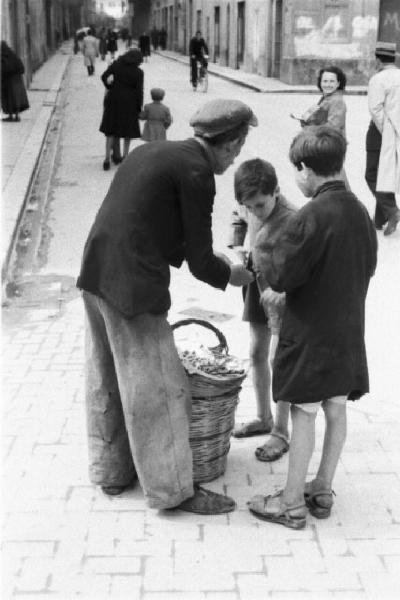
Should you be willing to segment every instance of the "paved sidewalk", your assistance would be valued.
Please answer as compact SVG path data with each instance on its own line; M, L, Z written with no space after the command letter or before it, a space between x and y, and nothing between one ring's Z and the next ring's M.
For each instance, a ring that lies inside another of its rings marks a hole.
M22 215L27 197L38 162L51 118L56 104L57 98L69 60L71 43L67 42L47 61L35 73L28 92L30 106L29 110L21 114L21 121L17 123L1 123L2 160L1 164L2 184L2 232L1 261L2 267L6 272L8 268L7 264L15 242L16 228Z
M316 85L291 85L283 82L278 79L270 77L266 77L256 74L234 69L224 66L219 65L210 61L208 67L209 73L242 86L263 93L269 93L274 94L278 93L289 94L295 93L300 94L320 94ZM189 57L176 52L167 50L165 51L156 51L157 54L164 57L187 65L189 70ZM367 92L367 86L363 85L357 86L346 86L346 95L365 95Z

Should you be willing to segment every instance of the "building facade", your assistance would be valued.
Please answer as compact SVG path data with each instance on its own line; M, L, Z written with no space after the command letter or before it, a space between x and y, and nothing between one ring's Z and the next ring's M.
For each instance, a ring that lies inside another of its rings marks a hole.
M25 66L25 75L26 85L30 83L33 73L54 51L62 40L70 39L76 29L89 22L91 17L95 14L95 0L2 0L2 37L21 58Z
M374 47L377 39L397 42L400 52L400 0L171 0L151 0L150 20L149 27L165 28L167 32L167 48L187 54L190 39L197 30L201 30L209 46L211 60L220 64L269 77L275 77L292 84L304 84L315 83L317 71L327 64L336 64L345 70L350 84L363 84L368 80L374 63Z

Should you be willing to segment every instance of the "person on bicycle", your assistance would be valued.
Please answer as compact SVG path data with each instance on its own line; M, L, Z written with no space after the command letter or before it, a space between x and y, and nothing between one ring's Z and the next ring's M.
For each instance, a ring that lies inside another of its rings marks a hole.
M191 83L195 92L197 88L198 78L198 62L200 65L200 67L207 68L208 64L206 58L208 58L208 47L202 35L201 31L198 30L195 35L190 41L189 48L190 61L191 73Z

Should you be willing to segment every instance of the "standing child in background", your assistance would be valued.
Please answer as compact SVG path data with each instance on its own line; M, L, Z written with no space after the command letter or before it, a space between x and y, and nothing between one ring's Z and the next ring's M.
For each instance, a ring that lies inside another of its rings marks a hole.
M286 305L274 362L273 393L275 401L282 401L290 405L292 432L287 479L284 489L272 495L255 495L249 503L249 509L259 518L295 529L304 528L308 509L317 518L328 518L333 504L332 483L346 437L346 405L349 400L356 400L369 391L368 371L364 338L365 302L370 279L375 271L377 256L376 232L366 209L340 179L346 148L346 140L340 132L329 126L322 126L314 129L310 128L297 135L291 144L289 157L294 167L296 183L305 196L312 199L291 218L281 236L274 244L264 246L263 273L274 291L286 293ZM321 459L315 478L306 483L306 477L315 442L315 418L321 405L325 415L325 432Z
M154 88L150 91L153 102L145 105L143 110L141 111L139 119L146 121L144 127L142 135L142 139L148 142L160 140L166 140L166 129L172 124L172 118L169 108L162 103L162 101L165 95L165 91L160 88Z
M273 362L273 355L279 333L280 319L278 310L271 310L267 304L262 305L263 292L270 286L262 274L244 289L244 307L243 320L249 322L250 332L250 361L253 383L257 406L257 418L237 425L233 435L239 439L256 435L269 434L265 444L256 450L256 456L259 461L270 462L279 459L289 448L288 418L289 408L287 404L281 402L277 404L275 422L271 410L271 371L268 362ZM258 272L258 263L264 257L262 252L265 239L271 244L279 236L286 222L295 213L295 208L288 203L280 192L274 167L266 161L257 158L243 162L236 172L234 182L236 199L243 209L240 216L235 212L235 237L230 245L247 263L249 270L254 266ZM250 250L248 257L244 246L246 233Z

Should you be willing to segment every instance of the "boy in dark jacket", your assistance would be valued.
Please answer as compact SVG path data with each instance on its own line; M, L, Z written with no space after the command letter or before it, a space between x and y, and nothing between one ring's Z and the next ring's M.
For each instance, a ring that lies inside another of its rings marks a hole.
M302 132L292 141L289 156L295 168L296 182L305 196L312 198L289 222L281 238L269 247L265 246L264 274L273 290L286 293L286 306L274 363L273 396L275 401L285 401L291 404L292 432L287 481L284 489L273 495L253 497L249 504L250 510L260 518L296 529L305 527L307 508L317 518L328 518L333 503L332 483L346 437L346 400L356 400L369 391L368 373L364 337L365 302L369 281L375 270L377 254L376 232L365 208L339 179L347 144L342 134L328 126ZM315 479L305 484L308 467L314 448L316 414L321 404L325 414L326 425L322 456Z

